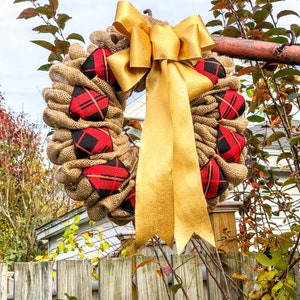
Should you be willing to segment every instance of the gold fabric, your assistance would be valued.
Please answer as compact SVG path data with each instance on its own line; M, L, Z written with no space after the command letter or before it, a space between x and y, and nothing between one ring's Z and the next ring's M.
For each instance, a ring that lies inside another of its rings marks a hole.
M202 187L189 101L212 88L212 82L205 76L200 74L193 69L192 62L201 58L201 52L212 48L214 44L201 19L198 15L187 18L174 27L167 25L155 25L150 28L143 15L128 2L121 0L118 4L114 26L130 40L130 48L119 52L109 57L108 62L114 73L122 90L127 91L135 85L146 75L146 112L140 150L136 182L136 207L135 218L137 247L141 246L156 234L172 247L174 232L178 251L181 251L194 233L199 235L213 245L215 244L214 237L206 207L206 202Z

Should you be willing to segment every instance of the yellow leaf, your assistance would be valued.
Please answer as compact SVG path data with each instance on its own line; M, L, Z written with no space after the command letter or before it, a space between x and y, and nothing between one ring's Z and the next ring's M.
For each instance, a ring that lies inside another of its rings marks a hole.
M241 280L246 280L247 278L247 277L241 274L237 273L233 273L232 275L232 279L233 278Z

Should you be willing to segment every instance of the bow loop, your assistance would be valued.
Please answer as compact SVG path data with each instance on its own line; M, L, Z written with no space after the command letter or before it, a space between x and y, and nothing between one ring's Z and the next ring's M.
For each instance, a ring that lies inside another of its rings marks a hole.
M123 34L130 40L133 28L139 28L143 29L146 33L149 33L149 28L148 23L144 17L145 16L141 15L139 11L128 2L126 1L119 1L117 7L116 15L115 17L115 21L113 24L116 29L121 33Z
M132 29L131 39L130 54L130 67L133 68L150 68L151 66L151 42L149 38L149 36L143 29L136 27Z

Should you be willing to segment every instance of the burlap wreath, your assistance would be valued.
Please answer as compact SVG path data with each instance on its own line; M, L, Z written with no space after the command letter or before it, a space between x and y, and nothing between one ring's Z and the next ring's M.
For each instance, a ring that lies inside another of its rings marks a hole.
M106 31L98 31L91 34L90 38L91 42L86 51L77 43L71 45L68 55L63 62L52 66L50 70L50 77L53 83L51 88L44 89L43 95L47 104L43 116L44 122L55 130L47 148L48 157L54 164L61 165L56 174L56 180L63 184L68 195L75 200L84 201L90 219L99 220L106 216L118 224L124 224L134 219L135 195L135 180L138 158L138 149L129 142L128 138L123 132L124 111L126 106L126 101L133 91L141 91L145 89L145 83L142 79L134 88L125 93L121 92L117 82L106 61L107 56L129 47L129 41L116 31L111 25ZM193 120L195 140L199 161L199 173L208 205L213 206L225 200L230 190L243 181L247 173L244 160L246 154L245 140L242 134L248 124L243 115L245 108L245 99L238 93L240 86L238 78L230 75L233 70L233 63L231 59L207 52L195 65L196 70L210 79L214 85L213 89L191 101L191 112ZM151 17L147 17L149 24L163 24Z

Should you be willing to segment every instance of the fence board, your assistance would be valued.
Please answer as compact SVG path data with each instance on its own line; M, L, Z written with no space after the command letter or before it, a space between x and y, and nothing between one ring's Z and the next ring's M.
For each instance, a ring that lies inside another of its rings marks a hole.
M201 259L197 256L189 255L183 255L179 256L173 256L173 267L176 271L177 275L182 279L182 285L187 292L189 300L201 300L205 299L204 296ZM179 300L185 300L186 298L184 294L180 288L177 293L174 295L174 299ZM179 283L174 278L174 285Z
M243 293L247 296L249 293L253 288L253 283L257 274L256 273L254 270L256 268L254 268L256 264L256 259L253 255L253 257L249 256L250 257L243 257L241 258L242 262L241 269L241 274L246 276L247 277L247 281L243 283Z
M169 299L167 289L164 284L162 276L157 273L158 265L154 262L149 262L138 268L135 273L136 290L137 300L150 300L157 299L162 300ZM136 267L149 259L153 259L153 257L146 257L136 257ZM163 263L163 257L159 260Z
M6 300L7 298L7 271L8 269L6 264L4 264L0 263L0 300Z
M113 299L132 300L132 258L114 258L110 259L104 258L99 261L99 300Z
M14 272L14 300L31 300L35 299L52 300L52 264L48 262L26 262L22 263L15 263Z
M207 263L207 267L212 271L207 273L207 281L208 299L211 300L221 300L223 299L223 295L220 289L217 284L221 282L221 277L222 277L221 273L218 268L213 261L209 258L207 258L206 265Z
M92 286L91 263L89 260L62 260L57 262L57 298L63 300L67 299L65 292L69 295L77 298L77 300L92 300ZM34 299L44 299L42 298L31 298Z

